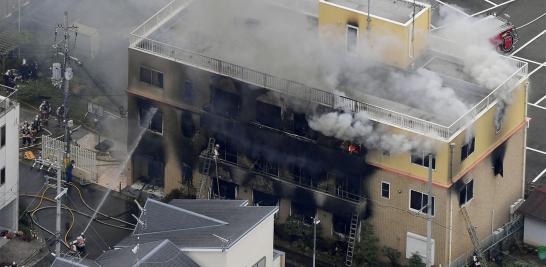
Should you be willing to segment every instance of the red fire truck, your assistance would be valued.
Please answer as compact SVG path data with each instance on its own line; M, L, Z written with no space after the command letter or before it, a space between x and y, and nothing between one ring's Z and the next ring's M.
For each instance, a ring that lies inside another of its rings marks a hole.
M515 27L509 20L508 15L507 18L499 16L494 15L490 15L483 19L486 20L492 20L495 24L497 26L498 34L492 37L491 37L490 41L495 45L500 52L507 53L511 52L514 48L518 40L518 35Z

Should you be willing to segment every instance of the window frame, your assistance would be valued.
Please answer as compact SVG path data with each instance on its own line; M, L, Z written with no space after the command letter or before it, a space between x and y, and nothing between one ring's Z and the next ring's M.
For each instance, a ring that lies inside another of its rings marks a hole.
M265 256L261 258L256 262L256 263L251 266L252 267L266 267L267 262L266 260L266 256ZM264 264L262 265L259 264Z
M138 123L139 127L144 128L146 128L146 131L162 136L163 136L164 130L164 122L162 110L161 111L160 107L156 106L152 103L149 104L148 108L154 107L158 109L151 119L149 125L145 126L142 124L141 111L145 107L140 104L144 103L145 102L139 102L138 105ZM159 112L161 115L161 131L157 131L153 129L151 129L152 123L156 115L157 117Z
M194 92L193 81L189 79L186 79L184 82L184 89L182 96L182 100L187 103L193 103L194 97Z
M0 186L3 186L6 182L6 167L3 167L0 171Z
M422 210L426 207L424 206L423 205L423 196L427 196L427 200L428 198L428 194L412 189L409 189L409 193L408 197L409 201L408 202L408 206L409 210L416 213L421 214L427 215L427 212L425 212ZM421 194L421 210L417 210L412 208L411 201L412 197L411 196L412 191ZM435 196L432 196L432 217L435 217L435 210L436 206L435 201Z
M421 159L421 163L418 163L414 162L413 158L419 156L415 153L411 153L410 151L410 163L414 165L419 165L417 166L423 167L428 169L428 160L424 160L430 155L432 155L432 170L435 171L436 171L436 155L432 154L427 155L426 156L424 152L421 152L421 156L419 158ZM426 161L426 166L425 164Z
M140 65L139 70L139 81L146 84L153 86L157 88L164 89L164 76L165 76L164 72L158 70L144 65ZM149 81L143 80L142 77L143 70L146 70L150 72L150 74ZM154 74L158 75L157 76L157 85L154 81ZM158 78L161 77L161 79Z
M464 185L459 191L459 205L460 207L464 207L470 203L474 198L474 186L473 179L472 179L467 182ZM468 188L470 184L471 186L471 197L472 198L468 199ZM461 194L464 189L465 193L465 199L463 203L461 200Z
M463 161L471 155L475 150L475 137L473 136L471 140L461 146L461 161Z
M4 148L2 147L6 146L6 125L2 125L0 128L0 148Z
M381 183L380 194L382 198L386 199L390 199L391 185L389 182L383 181ZM388 187L387 191L388 195L386 198L383 194L383 185L387 185Z
M349 23L347 24L346 25L346 40L345 38L346 44L346 50L349 52L356 52L358 47L359 35L359 27ZM356 31L355 42L354 46L350 47L349 40L349 35L350 31L349 29L355 30Z

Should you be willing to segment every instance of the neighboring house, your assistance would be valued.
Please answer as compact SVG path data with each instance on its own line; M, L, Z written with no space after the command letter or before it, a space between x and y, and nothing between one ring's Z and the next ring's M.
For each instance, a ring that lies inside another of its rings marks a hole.
M366 1L325 0L315 1L174 0L130 34L128 84L128 145L140 141L131 160L132 181L142 180L168 193L183 186L201 198L248 199L250 203L279 206L277 224L297 219L310 226L313 216L320 220L318 227L323 237L354 242L360 220L366 220L373 225L381 246L390 246L409 258L415 251L425 256L426 240L427 187L429 158L433 169L433 264L445 266L455 261L464 262L474 248L467 231L469 218L478 238L482 241L510 220L510 206L523 196L526 123L527 63L514 59L492 55L503 67L502 81L485 84L469 73L468 56L448 49L453 47L465 49L465 42L448 42L430 32L431 9L429 5L413 1L374 0L368 10ZM364 117L364 125L377 131L376 142L392 142L391 149L375 145L366 134L359 139L345 137L357 131L334 132L347 124L359 128L355 113ZM312 44L324 45L324 52L339 51L328 61L320 61L305 53ZM324 114L334 114L331 131L313 131L323 125L309 124ZM418 77L424 73L431 75L419 84L397 82L383 77ZM404 150L402 146L414 146L399 140L416 140L433 148L431 157L419 147ZM455 98L464 99L465 103L457 112L445 113ZM442 86L415 95L413 88L437 83ZM365 55L373 48L381 50L372 60ZM335 115L341 113L351 121L336 120ZM431 49L430 39L444 44ZM349 261L352 244L345 244ZM339 42L341 46L327 46L331 40ZM436 98L435 91L450 92ZM372 83L368 79L368 74L378 76ZM294 2L311 4L294 7Z
M114 250L107 251L94 261L80 261L70 258L57 259L54 263L53 267L72 266L95 266L114 267L137 266L159 266L202 267L284 267L284 253L273 249L273 218L278 209L277 207L255 206L247 206L247 201L237 200L173 200L168 204L150 199L148 199L139 218L139 223L131 236L126 238L116 245ZM62 265L78 263L82 265Z
M546 246L546 184L534 190L520 207L517 211L524 216L524 243L534 246Z
M144 267L149 266L182 267L200 267L192 260L176 247L173 243L168 240L157 241L139 244L138 248L130 248L116 249L107 251L94 261L92 260L69 257L60 258L56 258L51 266L56 267L84 266L87 267L119 267L140 266Z
M14 97L4 97L14 90L1 85L0 86L0 102L0 231L4 230L17 231L18 227L18 211L19 163L19 104L14 101ZM0 247L2 244L3 238L0 238Z

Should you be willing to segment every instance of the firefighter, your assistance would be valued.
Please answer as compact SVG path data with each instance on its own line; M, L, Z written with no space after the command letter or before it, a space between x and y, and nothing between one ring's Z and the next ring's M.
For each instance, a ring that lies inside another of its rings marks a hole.
M70 249L74 252L78 253L80 257L81 256L84 256L86 253L86 240L84 234L82 233L81 235L76 238L76 240L72 241L71 244Z
M470 266L481 266L480 260L479 259L477 255L475 253L472 258L472 265Z
M56 111L57 121L57 127L59 127L63 126L64 120L64 115L65 109L64 105L60 105L57 109Z
M74 166L75 161L74 160L70 160L66 167L66 183L70 183L72 180L72 174Z
M43 121L44 125L47 125L50 112L51 112L51 108L48 101L47 100L43 100L39 107L39 109L42 121Z
M31 145L32 140L31 137L31 132L28 126L23 125L22 131L21 132L23 144L23 146ZM27 123L26 121L25 123Z

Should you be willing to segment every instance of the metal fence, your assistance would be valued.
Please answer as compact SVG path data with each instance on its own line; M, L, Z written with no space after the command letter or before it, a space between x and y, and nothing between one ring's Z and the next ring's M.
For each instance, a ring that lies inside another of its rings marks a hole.
M76 146L70 146L70 159L74 160L75 162L74 168L80 172L82 181L94 183L97 183L96 153L94 151ZM59 154L59 151L64 151L65 147L65 143L62 141L48 136L42 135L42 158L51 161L63 161L58 157L65 154Z
M174 0L132 32L130 36L130 47L134 49L160 56L210 72L229 77L250 84L303 100L317 103L332 108L340 108L347 112L365 112L370 119L386 124L447 141L451 139L458 131L463 129L479 113L492 105L501 92L514 89L511 82L516 78L519 82L527 73L527 63L511 58L504 58L508 63L516 67L517 71L508 78L506 82L500 85L485 98L450 126L445 126L391 110L315 88L309 87L301 83L281 78L265 73L203 55L148 38L151 33L189 4L192 0ZM454 51L448 47L452 43L447 42L446 51Z
M491 250L501 247L503 242L507 242L511 239L514 240L517 233L521 232L523 229L524 219L523 221L523 216L517 215L516 217L502 227L493 232L495 233L480 241L480 246L483 254L488 255ZM467 252L456 259L449 264L450 267L459 267L468 266L472 259L474 252Z

